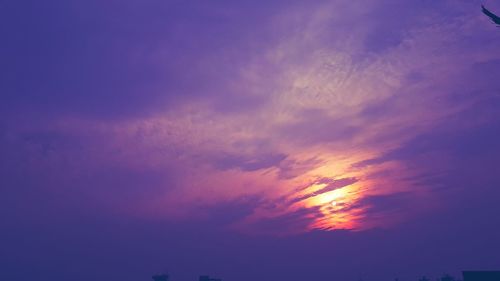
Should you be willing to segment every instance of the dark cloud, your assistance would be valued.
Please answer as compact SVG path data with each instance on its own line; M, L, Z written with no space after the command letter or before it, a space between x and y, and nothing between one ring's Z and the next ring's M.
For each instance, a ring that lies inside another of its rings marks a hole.
M284 214L254 221L244 221L244 224L237 224L237 229L250 234L269 235L288 235L301 232L311 224L311 220L315 218L319 218L323 216L318 207L313 207L309 208L301 208L295 211L284 213Z
M217 156L213 159L216 168L225 170L226 169L230 169L237 168L243 171L254 171L262 169L266 169L272 167L278 167L282 161L283 161L288 157L284 154L266 154L249 156L245 155L229 155L228 154L224 155Z
M483 124L479 124L471 128L461 128L464 120L473 121L472 119L480 120L480 116L495 114L493 109L498 105L500 99L489 99L483 103L479 103L473 108L469 108L465 111L450 119L446 122L432 131L415 137L400 147L391 151L380 157L358 163L358 167L366 165L381 163L386 161L395 160L409 161L427 153L440 152L448 153L460 158L475 155L487 153L496 149L500 134L498 122L493 119L488 118L489 121Z
M408 192L401 192L387 195L383 195L369 196L364 198L357 202L355 208L366 208L368 216L368 221L371 216L376 217L382 214L386 215L395 216L401 216L403 212L408 211L415 199L415 197L412 193Z
M176 1L153 1L148 3L137 1L106 2L90 1L83 2L51 0L43 3L32 1L17 3L9 1L2 5L0 25L3 40L1 56L2 64L1 76L2 110L29 109L47 114L68 113L101 117L128 117L147 114L173 106L183 101L225 95L235 103L246 104L249 98L242 95L241 99L232 91L221 86L238 75L237 63L246 60L251 54L245 55L245 50L251 51L249 37L255 35L255 24L264 24L273 12L280 8L282 3L278 1L263 8L245 1L237 3L225 1L208 4L202 1L183 3ZM252 44L251 48L259 48L260 44ZM262 39L266 38L265 33L261 33Z
M359 180L355 178L350 178L334 179L322 178L324 179L320 179L315 183L320 184L326 184L326 186L314 192L293 199L292 202L297 202L316 196L338 189L342 188L357 182Z
M364 45L365 49L368 53L381 53L396 47L401 44L406 37L409 30L414 30L425 27L430 19L429 15L434 15L444 18L448 21L463 15L463 11L456 7L452 7L443 1L438 3L428 0L419 1L418 5L415 5L409 10L406 5L399 1L390 0L379 2L370 13L366 14L363 20L369 28L369 32L365 39Z
M279 166L279 177L285 179L290 179L296 177L313 168L318 166L323 162L320 160L315 158L311 158L304 161L300 161L288 158L282 161Z

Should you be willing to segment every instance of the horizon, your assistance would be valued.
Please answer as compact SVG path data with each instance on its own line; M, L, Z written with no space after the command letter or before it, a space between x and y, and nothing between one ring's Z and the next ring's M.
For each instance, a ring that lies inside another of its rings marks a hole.
M500 276L500 271L463 271L461 272L463 279L457 278L454 276L446 273L442 274L438 277L434 278L427 276L423 275L414 280L423 281L429 281L433 280L442 281L495 281L499 280ZM167 281L171 280L170 274L166 273L156 274L151 277L156 281ZM223 281L219 278L213 278L208 275L199 275L199 281ZM400 279L396 277L393 280L399 281ZM358 281L365 280L360 278ZM329 280L329 278L324 278L327 279Z

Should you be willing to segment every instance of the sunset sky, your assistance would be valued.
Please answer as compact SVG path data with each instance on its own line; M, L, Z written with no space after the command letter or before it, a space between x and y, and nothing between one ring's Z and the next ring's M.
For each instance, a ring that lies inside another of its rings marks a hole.
M449 0L298 1L196 0L6 0L0 3L0 280L15 281L34 275L36 280L150 280L151 274L169 271L174 281L196 280L199 274L210 274L228 281L239 281L414 280L423 275L438 277L444 273L459 275L461 270L500 269L500 31L480 10L481 1ZM500 1L482 1L494 12L500 13Z

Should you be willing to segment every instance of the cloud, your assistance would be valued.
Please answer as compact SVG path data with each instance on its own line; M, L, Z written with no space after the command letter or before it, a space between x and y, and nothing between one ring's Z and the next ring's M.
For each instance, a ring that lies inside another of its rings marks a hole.
M382 1L381 5L339 1L315 4L304 9L300 3L286 7L277 4L272 15L260 10L253 11L267 28L267 32L251 32L255 27L239 17L241 11L221 10L224 15L222 26L203 27L190 16L186 19L175 17L162 42L162 27L142 36L139 31L127 39L136 41L105 68L95 73L84 67L82 76L71 73L62 76L63 89L54 106L69 108L47 116L33 124L22 118L15 119L8 128L13 136L31 135L30 140L42 143L42 151L55 150L51 159L37 158L27 170L34 171L38 165L62 174L55 181L66 182L96 175L95 182L84 181L76 188L87 189L90 198L99 198L110 209L121 215L173 219L194 219L204 216L204 209L227 205L245 198L257 198L242 215L223 220L228 224L240 225L246 222L266 232L275 224L285 232L297 232L315 229L361 229L389 224L393 217L401 215L389 212L396 201L405 201L411 194L415 199L432 201L433 187L419 188L425 182L414 180L424 173L443 173L447 164L442 147L450 138L427 139L432 133L453 123L458 132L462 121L473 127L497 117L492 108L480 118L472 118L479 109L488 108L495 99L496 80L492 75L500 60L497 50L498 40L489 35L478 18L465 12L466 3L450 10L443 22L441 11L451 7L449 1L437 4L425 3L431 12L420 10L414 15L406 10L402 26L394 25L391 7L401 5L393 1ZM115 171L112 176L127 179L125 185L131 185L123 201L110 199L121 181L108 181L102 171ZM94 107L98 111L109 111L113 119L87 113ZM436 160L435 170L430 172L419 159ZM62 136L59 141L42 138L43 130ZM36 153L26 148L26 154L11 156L30 160ZM142 188L149 190L145 199L135 198ZM46 84L40 91L45 93L57 88ZM381 30L389 30L388 41L380 36ZM30 113L33 117L47 109L39 108ZM200 37L186 36L195 31L202 31ZM115 107L121 103L127 108L122 113ZM147 26L151 21L134 14ZM99 65L98 56L93 56L90 62ZM228 38L208 36L220 32ZM137 171L131 179L127 177L127 171ZM145 44L151 44L151 53L145 52ZM234 31L227 22L237 22ZM124 118L114 118L127 111ZM117 25L102 18L112 27ZM242 36L236 30L246 30ZM206 12L196 10L203 17ZM130 60L119 60L122 55ZM186 13L192 10L180 7Z
M229 155L222 155L218 158L219 157L214 157L213 161L216 168L221 169L225 169L238 168L244 171L252 171L264 169L272 167L279 166L282 161L286 159L286 155L281 154L271 155L264 155L260 156L254 155L249 156Z
M339 189L347 186L353 184L358 181L358 180L354 178L332 179L328 178L323 178L325 179L320 179L315 183L320 184L326 184L326 186L321 188L320 189L308 194L293 199L292 202L297 202L313 197L324 194L325 193Z

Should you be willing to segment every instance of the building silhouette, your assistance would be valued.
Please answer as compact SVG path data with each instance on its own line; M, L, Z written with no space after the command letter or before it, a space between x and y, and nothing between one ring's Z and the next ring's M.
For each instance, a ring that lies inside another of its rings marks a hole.
M222 281L222 279L212 278L211 278L207 275L203 275L199 277L199 281Z
M152 276L152 279L155 281L169 281L169 275L165 274L160 274L162 275L156 275Z
M463 271L463 281L500 281L500 271ZM151 277L155 281L170 281L169 275L165 274L159 274ZM212 278L207 275L199 275L199 281L222 281L222 279L216 278ZM438 279L440 281L457 281L453 276L447 274ZM424 276L419 279L419 281L430 281L430 279ZM395 280L398 281L398 279Z
M463 281L500 281L500 271L464 271L462 272L463 276Z

